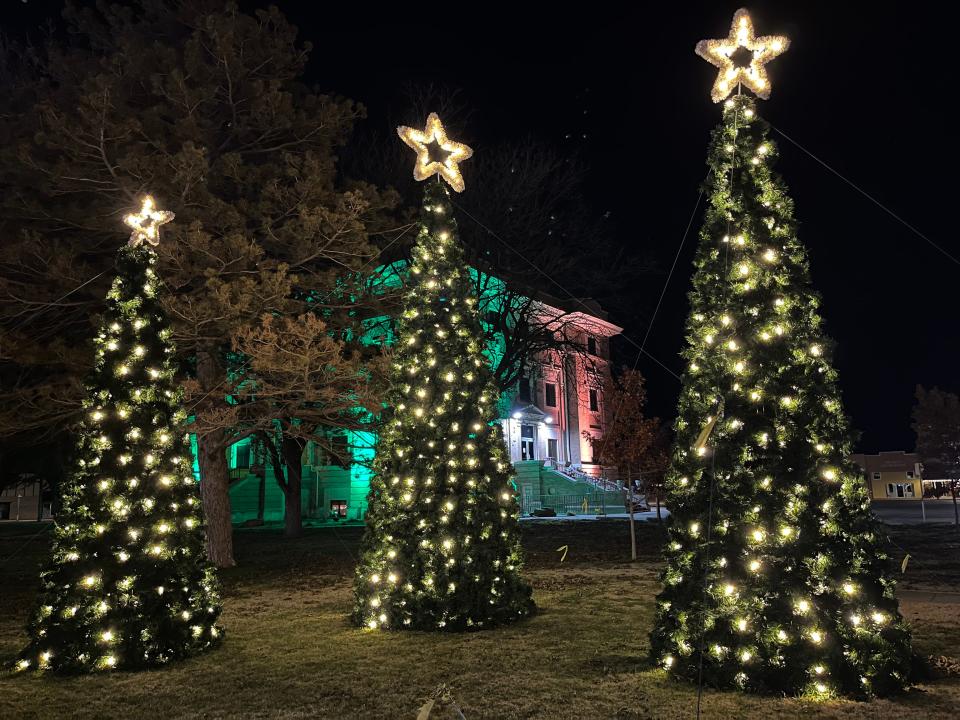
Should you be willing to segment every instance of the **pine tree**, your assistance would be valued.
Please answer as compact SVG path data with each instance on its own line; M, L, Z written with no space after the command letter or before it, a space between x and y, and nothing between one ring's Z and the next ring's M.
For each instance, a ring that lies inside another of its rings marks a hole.
M220 611L217 583L206 557L202 514L185 425L186 414L180 407L169 324L156 293L161 283L154 269L156 253L143 239L156 243L159 223L172 216L145 205L142 215L129 217L145 221L143 234L135 230L134 239L117 254L116 271L96 341L96 364L90 379L77 446L76 467L65 489L54 532L51 557L41 576L42 586L37 608L27 630L31 641L21 655L17 667L79 672L152 666L197 653L215 644L222 633L216 624Z
M484 353L485 346L448 192L440 182L427 182L393 360L391 400L392 413L385 421L378 446L365 535L356 580L355 623L369 627L460 630L482 629L516 620L534 612L530 587L520 578L521 560L516 493L500 427L495 423L498 392Z
M907 683L911 660L910 634L899 612L885 548L886 538L873 516L858 468L850 462L851 437L819 312L820 299L811 286L807 254L797 238L792 204L782 180L770 171L777 150L751 99L739 94L724 103L723 120L713 134L709 153L708 206L695 265L684 356L687 363L676 424L676 443L667 482L671 520L651 653L670 673L718 687L739 687L751 691L860 696L898 691Z
M50 455L78 418L93 355L86 350L91 315L99 311L110 282L116 247L110 240L117 199L148 186L161 195L179 198L178 225L158 248L158 269L169 291L162 293L182 364L192 380L183 386L192 412L205 428L196 439L209 557L219 567L234 566L227 449L237 438L237 427L216 422L231 415L232 335L258 325L262 316L322 313L330 326L342 327L348 308L339 296L343 275L359 272L375 254L380 230L385 244L407 229L389 217L397 195L345 177L338 161L365 109L351 99L324 93L304 76L311 49L277 7L244 10L225 0L133 0L122 3L73 3L64 8L62 30L39 43L4 41L0 49L5 113L0 114L0 207L4 233L0 248L0 440L6 468L10 453ZM338 28L326 22L309 33L322 42ZM60 473L47 473L50 480L63 482Z

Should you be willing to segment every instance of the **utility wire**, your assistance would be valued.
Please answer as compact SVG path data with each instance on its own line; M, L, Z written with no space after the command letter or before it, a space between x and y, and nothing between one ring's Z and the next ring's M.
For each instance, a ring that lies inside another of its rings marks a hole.
M956 264L960 265L960 260L900 216L877 199L823 160L777 127L768 123L773 130L806 154L830 172L839 178L915 234Z
M452 201L456 207L479 226L513 252L554 285L563 291L567 298L581 306L591 315L597 311L585 303L582 299L574 297L565 287L509 243L493 230L456 202ZM639 353L646 355L676 379L681 380L678 374L654 356L641 345L625 334L620 335L637 349ZM699 197L696 205L699 205ZM660 298L662 302L663 293ZM675 258L674 267L676 262Z
M678 262L693 222L697 214L703 194L703 186L701 185L694 207L689 217L686 227L682 236L664 284L632 366L632 370L636 371L640 358L645 353L658 364L666 369L679 380L679 378L656 358L646 352L645 347L649 337ZM619 417L624 403L621 397L622 402L618 403L611 422L611 426L615 426ZM610 435L605 433L598 456L602 459L603 453L606 448ZM632 503L632 487L629 490Z
M674 257L669 271L643 338L642 342L638 344L624 333L622 337L635 347L638 351L631 368L635 371L639 363L641 356L646 355L658 365L679 381L681 378L670 368L646 350L646 344L661 306L701 202L703 194L703 186L701 188ZM551 282L565 292L569 298L583 306L590 313L595 312L580 299L572 296L566 288L496 233L477 219L464 208L454 203L463 212L481 227L515 253ZM622 399L617 405L610 425L615 425L619 418L623 403ZM597 458L602 458L610 435L605 433L598 454ZM629 490L632 503L632 488Z
M9 562L15 557L19 555L31 542L42 534L48 531L51 526L47 523L42 523L42 526L11 554L2 560L0 560L0 566L6 565Z
M653 326L676 267L687 237L691 228L703 196L703 185L700 190L679 245L653 313L647 327L641 346L641 352L644 352L644 348L652 330ZM636 368L636 361L633 367Z
M8 334L15 332L32 321L41 314L45 312L79 290L97 279L106 273L106 269L91 277L50 303L45 303L43 307L39 309L29 316L18 323L12 328L8 330Z
M669 271L643 338L639 345L625 334L621 336L638 349L631 369L635 371L641 357L645 354L678 381L682 379L671 369L657 358L647 351L645 347L676 267L687 237L698 210L703 194L702 185L679 244ZM573 301L581 305L591 314L595 312L579 298L574 297L565 287L487 226L458 204L453 202L460 210L487 232L524 260L540 274L562 290ZM605 433L597 456L601 461L610 437L610 433ZM615 425L620 415L623 405L623 398L617 405L611 423ZM629 499L632 508L633 498L633 487L624 489L625 493L629 493Z

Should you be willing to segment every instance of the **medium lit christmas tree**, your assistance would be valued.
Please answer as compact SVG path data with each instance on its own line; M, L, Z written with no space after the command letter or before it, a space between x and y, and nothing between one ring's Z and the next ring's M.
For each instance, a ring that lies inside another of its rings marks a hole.
M499 424L495 424L498 392L484 355L485 345L448 191L439 180L426 184L419 231L413 253L393 364L391 411L380 435L364 540L356 580L355 622L366 627L461 630L486 628L520 619L534 611L530 588L522 579L517 500ZM448 140L436 115L430 114L425 131L399 128L402 139L419 152L414 174L419 181L438 173L460 192L464 187L457 163L472 154L467 146Z
M911 661L910 634L897 608L882 531L873 517L859 469L850 462L851 434L842 407L804 246L797 239L792 202L782 181L770 170L777 153L752 99L740 93L740 82L766 98L770 85L762 64L787 48L786 37L755 38L748 15L739 10L729 39L701 42L697 52L722 68L712 97L723 102L723 120L714 132L708 158L710 199L696 259L687 330L686 369L676 425L676 443L668 485L671 518L663 583L651 640L654 659L672 674L713 686L795 694L863 696L897 691L907 684ZM749 63L736 65L736 53L744 48Z
M125 218L133 230L131 242L118 253L117 269L96 340L96 361L79 435L76 467L65 489L54 532L51 558L43 573L38 606L28 628L30 642L18 661L17 668L78 672L153 666L200 652L215 643L222 633L215 624L221 612L216 580L206 558L202 515L175 373L170 329L157 295L160 282L153 268L160 225L172 218L172 213L156 210L148 197L140 213Z

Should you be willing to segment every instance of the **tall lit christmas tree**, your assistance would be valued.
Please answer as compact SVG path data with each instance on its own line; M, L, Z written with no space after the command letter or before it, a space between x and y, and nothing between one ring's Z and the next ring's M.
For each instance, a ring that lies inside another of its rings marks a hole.
M484 354L485 345L449 195L439 178L426 184L418 234L413 252L393 363L391 412L379 439L362 552L356 576L354 622L367 627L459 630L482 629L516 620L534 612L530 587L522 580L516 492L499 425L495 423L498 393ZM435 113L429 116L425 130L399 127L400 137L418 153L413 176L420 181L439 174L458 192L464 189L458 163L473 154L469 147L449 139Z
M797 238L792 204L783 181L770 170L777 151L743 86L765 99L771 87L763 64L788 48L784 37L755 37L748 14L739 10L729 38L700 42L696 52L721 68L712 97L723 104L723 120L713 133L708 159L710 200L696 257L687 328L686 368L676 424L676 442L668 485L671 519L662 584L651 641L653 658L672 674L713 686L795 694L863 696L897 691L907 684L911 661L910 634L898 610L885 551L886 539L874 520L859 469L850 462L851 435L842 407L805 250Z
M186 416L180 405L168 321L156 295L160 281L153 269L160 225L172 219L173 213L157 210L147 197L140 213L124 218L133 229L130 243L117 254L117 275L111 287L96 344L96 361L79 435L76 468L64 491L62 508L57 516L50 561L41 576L42 585L37 608L28 628L30 642L17 663L17 668L78 672L153 666L197 653L213 645L222 634L216 623L221 610L216 580L206 558L202 515L185 426Z

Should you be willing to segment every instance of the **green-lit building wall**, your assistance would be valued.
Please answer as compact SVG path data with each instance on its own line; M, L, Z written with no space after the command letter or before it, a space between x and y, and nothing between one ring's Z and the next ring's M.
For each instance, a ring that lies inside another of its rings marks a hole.
M361 520L365 514L376 440L374 432L340 431L340 442L345 442L352 460L344 466L330 463L329 455L314 443L308 443L303 454L302 508L306 517L329 519L334 515L347 520ZM232 445L227 452L231 478L230 495L234 523L256 520L261 514L261 485L263 498L262 519L266 522L283 520L284 499L270 463L259 457L250 439L246 438ZM492 367L496 367L506 353L505 337L493 330L487 320L488 314L503 315L503 298L508 296L503 281L471 269L471 276L479 296L478 308L482 323L488 334L486 354ZM541 461L526 468L518 468L517 484L522 493L534 495L558 491L543 482L571 482L556 473L545 472ZM395 340L394 319L384 316L365 320L363 342L369 345L391 345ZM405 266L402 261L380 268L370 281L385 289L396 289L402 285ZM498 409L501 418L508 418L517 392L503 392ZM194 471L199 480L196 441L193 437Z

